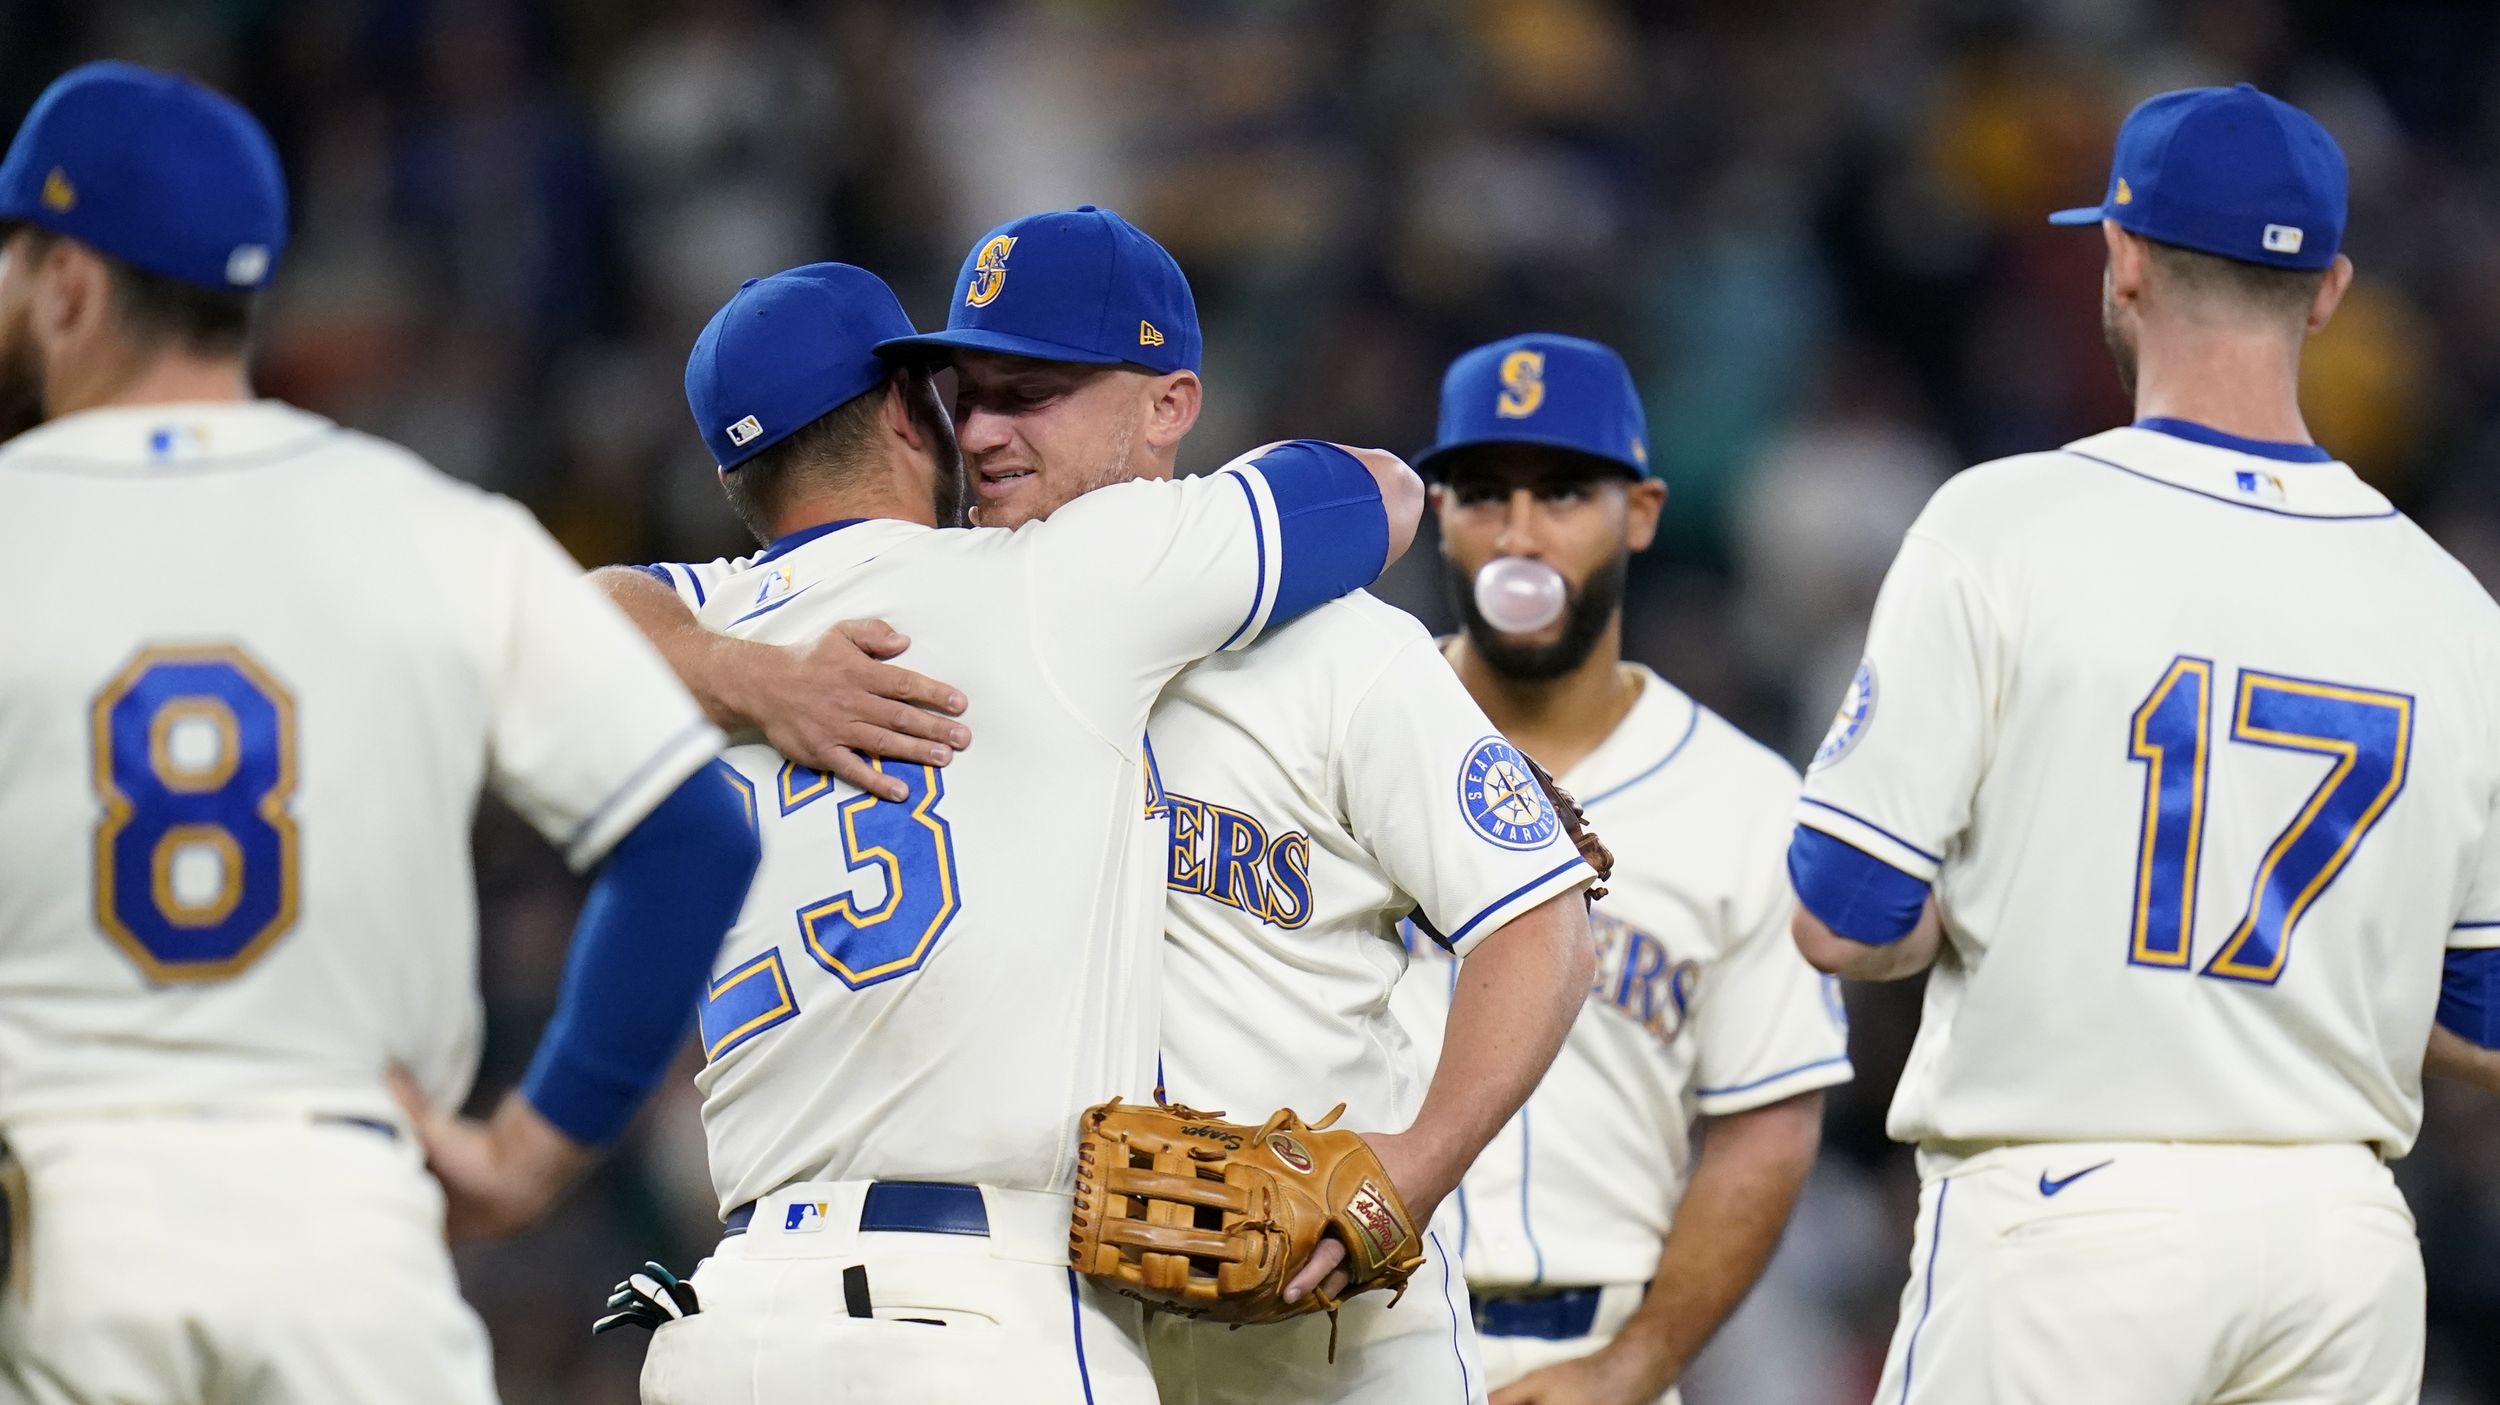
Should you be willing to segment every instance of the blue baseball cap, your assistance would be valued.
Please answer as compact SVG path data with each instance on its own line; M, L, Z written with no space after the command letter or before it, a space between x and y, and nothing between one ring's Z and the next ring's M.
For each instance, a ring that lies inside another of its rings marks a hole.
M1649 477L1644 411L1627 365L1613 349L1595 341L1551 333L1527 333L1475 348L1455 359L1443 378L1436 443L1413 463L1427 477L1457 451L1486 445L1536 445L1583 453L1641 478Z
M287 198L283 174L273 145L260 123L238 103L187 78L124 63L99 61L78 67L51 84L32 106L0 166L0 220L24 222L70 238L140 269L193 285L221 290L256 290L266 285L287 242Z
M1026 216L993 229L974 246L960 270L945 331L899 339L877 349L888 354L907 349L973 349L1032 359L1089 364L1132 364L1159 373L1200 368L1201 337L1193 295L1177 263L1159 244L1119 214L1090 205Z
M827 262L801 266L764 278L747 280L709 322L695 343L685 373L686 397L700 433L721 469L733 468L839 406L884 383L893 367L875 351L880 344L911 335L913 327L892 290L878 276L851 265Z
M2320 124L2306 113L2247 84L2172 91L2146 100L2127 117L2118 135L2109 186L2100 206L2057 211L2048 218L2056 225L2094 225L2106 218L2143 237L2245 262L2292 269L2324 269L2339 250L2347 215L2347 168L2341 149Z

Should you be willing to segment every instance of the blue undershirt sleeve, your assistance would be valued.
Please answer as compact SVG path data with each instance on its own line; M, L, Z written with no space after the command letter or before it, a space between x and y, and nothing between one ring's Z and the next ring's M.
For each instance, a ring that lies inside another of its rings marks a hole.
M1377 481L1362 463L1337 445L1298 439L1276 446L1253 461L1249 468L1265 480L1276 509L1281 563L1270 620L1270 629L1324 602L1371 584L1385 567L1388 547L1387 517Z
M1889 945L1909 935L1918 925L1931 885L1821 830L1801 825L1795 831L1788 855L1789 873L1801 905L1837 935L1868 945Z
M664 1073L686 1035L724 934L736 919L760 859L758 838L738 793L715 765L695 772L619 841L598 869L573 936L556 1010L521 1087L523 1097L562 1131L585 1144L602 1145L618 1136Z
M2500 1049L2500 948L2452 949L2446 952L2436 1019L2438 1024L2482 1049Z

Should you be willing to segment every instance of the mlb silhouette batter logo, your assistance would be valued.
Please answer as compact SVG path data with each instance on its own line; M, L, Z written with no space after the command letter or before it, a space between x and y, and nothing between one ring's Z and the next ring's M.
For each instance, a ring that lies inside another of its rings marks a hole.
M1530 773L1525 758L1501 737L1488 737L1473 745L1460 771L1459 797L1463 810L1474 827L1487 838L1506 847L1523 850L1538 848L1552 839L1559 827L1559 817Z

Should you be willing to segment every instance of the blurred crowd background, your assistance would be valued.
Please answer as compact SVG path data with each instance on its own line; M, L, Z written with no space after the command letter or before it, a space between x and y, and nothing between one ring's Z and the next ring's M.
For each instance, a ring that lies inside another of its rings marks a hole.
M2500 7L2478 0L523 0L519 0L0 0L0 114L11 124L52 75L91 56L181 67L244 98L273 128L295 188L294 243L271 305L258 371L264 390L413 446L446 469L530 503L586 563L712 556L744 549L679 397L681 359L706 317L744 277L833 257L882 271L924 325L942 322L954 270L977 233L1014 215L1089 201L1122 210L1170 246L1192 277L1206 332L1207 413L1183 463L1202 470L1268 438L1306 434L1412 450L1429 442L1441 367L1472 343L1531 328L1596 336L1622 349L1643 384L1671 531L1634 569L1629 649L1792 758L1810 751L1854 662L1872 593L1905 525L1939 481L1968 462L2056 444L2128 417L2098 338L2099 240L2044 227L2046 210L2098 200L2118 117L2151 91L2247 78L2316 112L2351 158L2357 288L2308 361L2312 429L2493 584L2500 569ZM1869 1397L1904 1276L1915 1179L1881 1120L1916 1014L1914 990L1853 993L1859 1082L1832 1099L1825 1156L1771 1276L1687 1389L1693 1405L1856 1405ZM641 1342L586 1334L608 1285L647 1255L687 1267L716 1233L690 1096L681 1079L589 1189L547 1229L463 1259L514 1404L631 1402ZM2420 1220L2432 1282L2431 1402L2500 1401L2500 1109L2435 1088L2427 1136L2401 1171ZM578 889L533 835L491 810L479 832L492 1037L480 1102L511 1085L550 1005ZM1419 550L1384 592L1440 627L1451 621L1436 554Z

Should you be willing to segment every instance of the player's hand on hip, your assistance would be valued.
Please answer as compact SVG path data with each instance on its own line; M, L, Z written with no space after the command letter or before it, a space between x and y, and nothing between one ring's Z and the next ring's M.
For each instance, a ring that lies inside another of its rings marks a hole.
M1387 1173L1414 1222L1417 1235L1426 1233L1437 1206L1455 1187L1466 1167L1445 1165L1447 1158L1436 1153L1412 1133L1364 1133L1364 1140ZM1350 1279L1343 1267L1347 1247L1332 1234L1322 1240L1300 1270L1287 1283L1284 1296L1287 1302L1296 1302L1316 1288L1332 1300L1342 1294Z
M1611 1351L1602 1350L1591 1355L1572 1359L1533 1372L1491 1393L1489 1405L1649 1405L1668 1388L1664 1384L1652 1385L1627 1361L1617 1359Z
M840 622L812 641L760 650L741 711L754 719L776 751L885 799L902 801L909 794L903 779L877 769L867 757L944 767L972 740L970 729L957 719L967 702L958 689L887 662L907 649L910 640L882 620Z
M416 1131L429 1170L441 1184L446 1201L446 1235L455 1242L505 1237L535 1222L570 1183L595 1160L596 1152L562 1133L517 1094L507 1096L490 1120L480 1120L436 1107L404 1072L392 1071L392 1090Z

